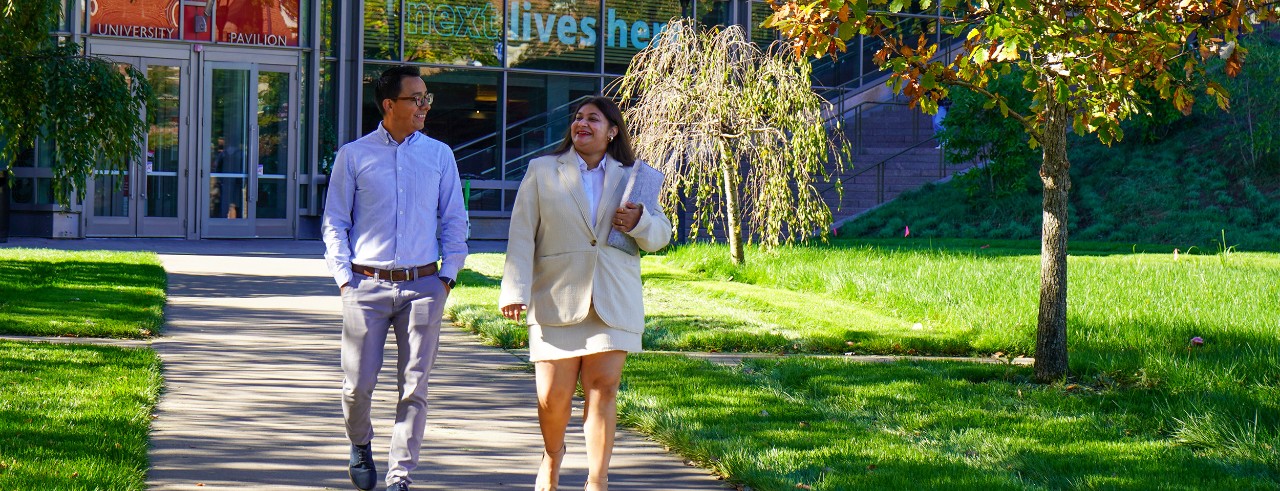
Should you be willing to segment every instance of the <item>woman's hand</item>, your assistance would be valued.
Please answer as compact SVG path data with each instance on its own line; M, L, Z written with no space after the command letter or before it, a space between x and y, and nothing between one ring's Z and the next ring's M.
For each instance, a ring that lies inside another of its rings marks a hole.
M640 218L643 209L643 205L632 202L627 202L624 206L620 206L616 211L612 223L614 229L624 233L629 232L635 228Z
M500 310L503 316L514 321L520 321L521 313L526 310L526 304L509 304L511 305L502 306Z

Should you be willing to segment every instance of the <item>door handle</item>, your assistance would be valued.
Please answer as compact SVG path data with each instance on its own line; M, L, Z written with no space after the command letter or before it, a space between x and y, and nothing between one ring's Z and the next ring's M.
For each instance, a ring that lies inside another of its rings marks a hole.
M258 192L258 182L260 175L258 171L258 163L261 158L258 149L260 148L259 141L259 125L253 124L250 129L251 139L249 144L254 151L246 154L253 156L252 163L246 162L247 166L246 170L249 175L249 191L248 202L257 202Z
M146 169L144 164L138 173L137 179L139 182L138 186L139 194L139 198L145 200L147 197L147 174Z

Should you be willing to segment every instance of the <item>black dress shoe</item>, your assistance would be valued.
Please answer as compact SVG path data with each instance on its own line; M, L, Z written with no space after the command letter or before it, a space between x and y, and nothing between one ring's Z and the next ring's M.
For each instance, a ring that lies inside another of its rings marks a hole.
M373 490L378 480L376 467L372 458L371 445L367 443L363 446L351 445L350 457L349 475L353 484L356 488L365 491Z
M386 491L408 491L410 490L408 482L404 480L400 480L388 487Z

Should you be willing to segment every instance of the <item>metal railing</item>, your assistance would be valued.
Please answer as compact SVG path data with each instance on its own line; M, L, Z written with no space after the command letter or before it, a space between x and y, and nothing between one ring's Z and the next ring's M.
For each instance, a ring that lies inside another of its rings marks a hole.
M526 150L532 137L545 140L547 130L553 125L564 125L563 119L568 117L570 109L591 96L582 96L538 114L506 125L504 133L518 129L527 124L543 120L541 124L524 128L514 135L508 134L501 145L508 149L520 149L523 153L514 157L508 156L498 164L476 173L469 173L474 179L511 180L513 175L520 177L514 171L523 172L524 166L513 169L510 165L546 151L558 144L558 141L543 143L533 150ZM470 147L487 144L499 136L499 132L493 132L459 145L453 149L457 162L462 163L493 152L498 149L493 145L468 151ZM505 168L506 172L500 172Z

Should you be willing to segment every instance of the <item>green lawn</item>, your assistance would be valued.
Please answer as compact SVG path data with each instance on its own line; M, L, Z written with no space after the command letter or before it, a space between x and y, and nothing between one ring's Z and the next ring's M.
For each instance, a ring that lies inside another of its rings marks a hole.
M1032 384L1028 367L941 362L882 364L861 364L839 359L756 359L731 369L672 355L642 355L629 358L620 399L621 419L702 465L758 490L793 490L801 483L817 490L892 489L1187 489L1276 489L1280 484L1277 390L1268 391L1269 401L1260 407L1220 393L1194 394L1144 389Z
M756 360L730 370L676 357L642 355L629 362L623 405L623 419L735 481L763 490L809 485L816 489L911 488L1277 488L1280 478L1280 255L1254 252L1188 256L1162 247L1073 243L1069 267L1069 333L1073 379L1055 386L1032 385L1028 368L950 363L863 365L837 360ZM747 267L730 266L723 246L689 245L643 259L648 319L647 349L834 353L981 354L1033 354L1039 260L1036 242L890 240L793 247L771 253L749 250ZM518 348L528 342L524 328L501 319L496 309L502 254L469 256L465 280L448 307L449 314L492 344ZM1195 335L1204 339L1204 346L1189 345Z
M60 345L0 341L0 426L0 490L66 489L143 490L148 462L147 455L150 415L157 400L161 384L160 360L153 350L80 345Z
M153 350L94 346L0 341L0 489L65 489L144 490L150 418L162 384L160 360ZM135 338L155 335L163 323L166 276L153 253L83 252L0 248L0 334Z
M142 252L66 251L34 249L0 248L0 334L56 336L66 335L123 338L143 338L158 334L163 322L166 281L165 273L155 254Z

